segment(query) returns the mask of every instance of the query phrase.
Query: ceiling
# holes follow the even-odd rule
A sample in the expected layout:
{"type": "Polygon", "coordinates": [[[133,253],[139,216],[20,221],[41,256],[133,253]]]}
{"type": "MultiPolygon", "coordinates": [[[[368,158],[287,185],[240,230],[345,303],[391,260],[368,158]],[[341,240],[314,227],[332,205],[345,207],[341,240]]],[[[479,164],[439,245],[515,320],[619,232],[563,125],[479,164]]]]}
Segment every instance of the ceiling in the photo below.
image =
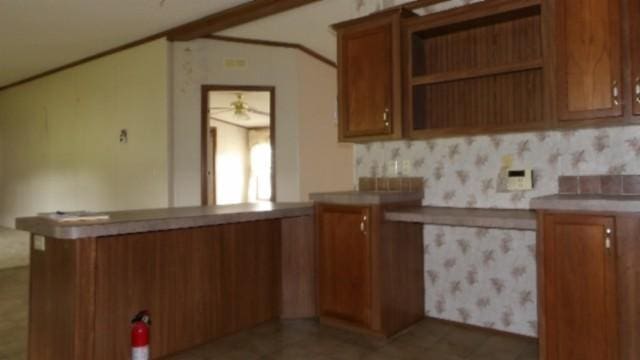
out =
{"type": "Polygon", "coordinates": [[[67,0],[0,0],[0,87],[11,83],[66,64],[145,37],[249,1],[245,0],[67,0]]]}
{"type": "Polygon", "coordinates": [[[260,114],[251,111],[247,112],[249,120],[237,120],[233,115],[233,110],[212,110],[212,114],[213,120],[220,120],[246,128],[269,127],[270,123],[270,116],[267,114],[270,113],[270,93],[267,91],[211,91],[209,94],[209,108],[227,108],[231,109],[231,103],[237,100],[237,94],[241,93],[246,104],[252,109],[265,114],[260,114]]]}

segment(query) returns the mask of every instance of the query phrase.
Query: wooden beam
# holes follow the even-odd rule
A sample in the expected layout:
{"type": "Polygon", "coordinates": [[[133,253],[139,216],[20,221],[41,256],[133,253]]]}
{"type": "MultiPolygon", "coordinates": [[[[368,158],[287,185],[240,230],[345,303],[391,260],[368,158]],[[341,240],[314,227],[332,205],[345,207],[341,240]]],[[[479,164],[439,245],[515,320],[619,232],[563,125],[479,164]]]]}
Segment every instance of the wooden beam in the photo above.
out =
{"type": "Polygon", "coordinates": [[[188,41],[246,23],[308,4],[320,0],[253,0],[251,2],[237,6],[180,26],[172,30],[168,36],[169,41],[188,41]]]}
{"type": "Polygon", "coordinates": [[[283,42],[266,40],[255,39],[234,37],[217,35],[207,35],[202,37],[206,39],[222,41],[239,43],[263,46],[290,48],[299,50],[316,59],[332,67],[337,68],[337,64],[332,60],[303,45],[296,43],[283,42]]]}
{"type": "Polygon", "coordinates": [[[449,0],[417,0],[412,2],[401,5],[399,5],[403,8],[408,9],[416,9],[429,6],[448,1],[449,0]]]}

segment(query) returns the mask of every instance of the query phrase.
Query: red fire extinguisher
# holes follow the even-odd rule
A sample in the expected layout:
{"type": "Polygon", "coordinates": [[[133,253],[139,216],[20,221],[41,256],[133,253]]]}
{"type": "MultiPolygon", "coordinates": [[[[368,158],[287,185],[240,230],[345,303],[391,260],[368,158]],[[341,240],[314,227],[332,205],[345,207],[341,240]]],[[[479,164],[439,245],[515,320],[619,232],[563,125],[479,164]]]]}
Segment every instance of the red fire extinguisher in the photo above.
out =
{"type": "Polygon", "coordinates": [[[150,350],[149,346],[150,330],[151,321],[149,312],[145,310],[138,313],[131,321],[131,343],[132,345],[131,360],[150,360],[150,350]]]}

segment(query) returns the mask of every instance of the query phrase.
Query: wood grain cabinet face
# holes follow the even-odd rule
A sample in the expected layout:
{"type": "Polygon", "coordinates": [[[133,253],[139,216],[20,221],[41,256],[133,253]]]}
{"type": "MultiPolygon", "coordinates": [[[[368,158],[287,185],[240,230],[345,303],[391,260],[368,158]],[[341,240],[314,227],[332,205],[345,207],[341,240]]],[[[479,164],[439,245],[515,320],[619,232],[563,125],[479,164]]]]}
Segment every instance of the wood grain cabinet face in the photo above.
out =
{"type": "Polygon", "coordinates": [[[339,90],[338,98],[339,112],[339,140],[344,141],[354,141],[390,139],[399,137],[401,128],[400,81],[399,15],[391,15],[371,19],[364,22],[338,29],[338,68],[339,90]]]}
{"type": "Polygon", "coordinates": [[[618,360],[616,273],[616,231],[614,218],[586,215],[546,214],[543,218],[542,254],[541,258],[543,269],[541,280],[542,291],[541,318],[542,329],[541,336],[541,352],[546,360],[618,360]]]}
{"type": "Polygon", "coordinates": [[[556,82],[558,114],[559,121],[593,119],[623,116],[623,95],[621,44],[621,0],[568,0],[555,2],[555,23],[556,35],[554,41],[556,45],[556,82]]]}
{"type": "Polygon", "coordinates": [[[629,15],[628,13],[630,51],[631,55],[631,61],[632,107],[633,115],[640,115],[640,2],[636,1],[629,1],[629,15]]]}
{"type": "Polygon", "coordinates": [[[360,326],[369,327],[371,320],[371,241],[369,228],[370,212],[369,207],[338,206],[328,205],[322,207],[318,216],[319,234],[318,242],[319,280],[319,301],[320,315],[338,319],[360,326]]]}

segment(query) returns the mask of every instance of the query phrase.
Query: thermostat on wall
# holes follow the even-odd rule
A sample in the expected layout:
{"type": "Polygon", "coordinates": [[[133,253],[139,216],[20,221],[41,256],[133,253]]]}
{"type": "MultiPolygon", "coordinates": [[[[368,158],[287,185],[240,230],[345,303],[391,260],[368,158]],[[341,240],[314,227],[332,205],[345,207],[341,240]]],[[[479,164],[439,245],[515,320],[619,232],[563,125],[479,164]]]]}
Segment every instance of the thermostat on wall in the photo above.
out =
{"type": "Polygon", "coordinates": [[[510,191],[518,191],[533,190],[533,184],[532,169],[523,169],[521,170],[508,170],[507,175],[507,189],[510,191]]]}

